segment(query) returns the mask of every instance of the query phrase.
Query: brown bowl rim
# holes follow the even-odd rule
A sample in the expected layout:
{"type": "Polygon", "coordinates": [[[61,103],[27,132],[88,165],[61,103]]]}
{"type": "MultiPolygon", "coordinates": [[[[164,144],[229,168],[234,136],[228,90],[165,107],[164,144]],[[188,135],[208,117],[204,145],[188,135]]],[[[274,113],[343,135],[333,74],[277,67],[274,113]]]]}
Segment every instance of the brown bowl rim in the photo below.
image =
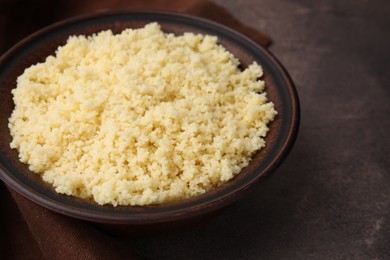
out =
{"type": "MultiPolygon", "coordinates": [[[[229,190],[221,190],[224,192],[211,192],[205,196],[192,198],[180,202],[164,204],[155,206],[131,207],[130,211],[126,210],[112,214],[78,207],[67,204],[62,204],[50,197],[44,195],[25,183],[16,178],[9,172],[5,158],[0,164],[0,178],[10,187],[28,199],[40,205],[59,213],[79,219],[101,223],[124,224],[151,224],[176,221],[199,216],[221,208],[234,202],[249,192],[255,185],[270,175],[281,163],[289,153],[297,137],[300,120],[300,111],[298,94],[293,82],[287,71],[274,55],[244,35],[216,22],[187,14],[157,11],[134,11],[122,10],[97,13],[79,16],[61,21],[44,28],[32,34],[21,41],[5,53],[0,59],[0,67],[25,47],[36,40],[58,30],[77,25],[82,22],[113,17],[143,16],[176,20],[193,23],[197,26],[204,26],[225,34],[259,51],[275,68],[278,72],[279,80],[283,81],[286,87],[285,91],[288,95],[291,108],[289,125],[284,127],[288,130],[283,141],[281,139],[280,148],[277,153],[262,171],[248,180],[244,180],[241,185],[230,186],[229,190]],[[128,214],[133,209],[137,209],[134,214],[128,214]]],[[[108,206],[99,206],[113,208],[110,212],[116,212],[115,208],[108,206]]]]}

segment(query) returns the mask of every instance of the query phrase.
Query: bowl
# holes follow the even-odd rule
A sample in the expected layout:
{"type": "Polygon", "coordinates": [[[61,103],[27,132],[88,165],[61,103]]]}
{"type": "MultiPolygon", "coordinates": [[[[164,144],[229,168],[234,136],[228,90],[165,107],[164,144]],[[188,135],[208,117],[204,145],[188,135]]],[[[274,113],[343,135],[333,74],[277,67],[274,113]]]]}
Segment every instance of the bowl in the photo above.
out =
{"type": "Polygon", "coordinates": [[[187,15],[163,12],[130,12],[123,11],[96,14],[74,18],[60,22],[45,28],[29,36],[13,47],[0,58],[0,179],[14,190],[30,200],[53,211],[75,218],[116,227],[150,227],[164,224],[169,225],[190,222],[215,212],[238,200],[254,188],[262,188],[259,184],[275,170],[285,158],[292,147],[298,131],[299,121],[299,105],[297,92],[290,77],[279,61],[268,51],[241,34],[220,24],[200,18],[187,15]],[[23,73],[24,69],[33,64],[44,61],[46,57],[54,53],[57,47],[64,44],[69,36],[82,34],[89,35],[109,28],[116,34],[127,28],[138,28],[155,21],[161,25],[163,31],[179,35],[185,32],[190,32],[214,35],[218,36],[219,42],[240,60],[243,68],[255,61],[263,67],[266,89],[269,100],[273,102],[278,113],[274,121],[269,124],[270,130],[265,139],[266,147],[256,153],[248,166],[244,168],[240,174],[230,181],[211,191],[199,196],[179,201],[159,205],[141,206],[119,206],[115,207],[108,205],[102,206],[90,201],[56,193],[53,187],[45,182],[36,174],[30,171],[27,166],[19,161],[17,151],[10,148],[11,138],[8,127],[8,119],[14,107],[11,91],[16,85],[16,78],[23,73]]]}

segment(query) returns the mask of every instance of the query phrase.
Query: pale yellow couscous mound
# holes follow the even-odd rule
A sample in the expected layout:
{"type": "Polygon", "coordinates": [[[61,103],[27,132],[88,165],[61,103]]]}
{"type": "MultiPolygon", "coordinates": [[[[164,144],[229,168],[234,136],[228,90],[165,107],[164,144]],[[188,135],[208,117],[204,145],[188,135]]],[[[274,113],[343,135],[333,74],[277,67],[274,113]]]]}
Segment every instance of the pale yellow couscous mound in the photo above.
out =
{"type": "Polygon", "coordinates": [[[85,198],[91,198],[100,204],[125,205],[139,205],[156,204],[186,198],[204,193],[231,179],[247,165],[256,151],[266,145],[263,139],[269,130],[267,124],[277,115],[273,103],[267,101],[264,84],[259,78],[262,74],[261,66],[254,63],[243,71],[238,68],[239,61],[223,47],[217,44],[217,37],[185,33],[180,36],[164,33],[156,22],[139,29],[127,29],[115,36],[111,31],[104,31],[92,36],[71,36],[64,46],[58,48],[54,56],[47,57],[46,61],[27,68],[17,81],[17,86],[13,91],[15,108],[9,120],[9,127],[13,140],[10,146],[18,150],[21,162],[28,164],[30,170],[41,175],[44,181],[51,183],[59,193],[85,198]]]}

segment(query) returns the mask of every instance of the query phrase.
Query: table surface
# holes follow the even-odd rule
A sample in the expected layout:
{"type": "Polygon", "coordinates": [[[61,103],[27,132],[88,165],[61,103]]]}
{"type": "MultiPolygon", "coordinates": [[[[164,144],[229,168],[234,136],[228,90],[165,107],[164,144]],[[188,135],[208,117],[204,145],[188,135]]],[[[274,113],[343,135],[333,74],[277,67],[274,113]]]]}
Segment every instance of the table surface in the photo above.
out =
{"type": "Polygon", "coordinates": [[[273,38],[274,42],[270,49],[286,67],[294,81],[300,96],[302,121],[299,136],[290,155],[279,169],[253,192],[208,223],[191,230],[168,235],[128,239],[128,245],[138,249],[141,254],[152,258],[207,259],[390,259],[390,140],[387,135],[390,131],[390,83],[389,79],[390,57],[389,53],[390,41],[390,1],[301,1],[217,0],[219,4],[231,11],[240,21],[268,34],[273,38]]]}
{"type": "MultiPolygon", "coordinates": [[[[386,0],[371,1],[333,0],[326,1],[284,0],[213,0],[227,9],[240,21],[270,35],[274,42],[270,49],[285,66],[295,82],[301,101],[301,125],[298,138],[289,156],[267,181],[259,185],[253,192],[206,223],[196,227],[171,233],[122,238],[120,240],[141,255],[155,259],[378,259],[390,259],[390,139],[387,135],[390,131],[390,52],[390,2],[386,0]]],[[[0,44],[7,40],[0,38],[0,44]]]]}
{"type": "Polygon", "coordinates": [[[390,84],[388,71],[390,67],[389,51],[390,41],[390,4],[386,1],[299,1],[217,0],[219,4],[227,8],[241,21],[272,36],[274,43],[270,49],[286,67],[293,79],[300,95],[302,120],[299,136],[293,149],[286,161],[269,179],[249,195],[206,224],[191,230],[168,235],[128,239],[129,246],[135,247],[143,255],[154,258],[257,259],[390,259],[390,143],[387,134],[390,129],[390,84]]]}

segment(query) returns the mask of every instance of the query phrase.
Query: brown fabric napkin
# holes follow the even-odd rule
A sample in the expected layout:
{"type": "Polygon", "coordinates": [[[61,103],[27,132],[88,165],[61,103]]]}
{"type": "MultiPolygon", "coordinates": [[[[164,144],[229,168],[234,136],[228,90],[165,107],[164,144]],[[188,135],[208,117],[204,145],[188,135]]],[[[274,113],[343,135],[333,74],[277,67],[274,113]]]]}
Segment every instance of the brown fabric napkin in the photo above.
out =
{"type": "MultiPolygon", "coordinates": [[[[32,202],[13,191],[0,182],[0,207],[1,211],[0,218],[0,259],[133,259],[141,258],[129,249],[123,247],[115,238],[97,230],[92,226],[85,222],[61,215],[46,209],[32,202]]],[[[34,30],[56,21],[73,16],[103,10],[115,10],[119,9],[138,10],[162,10],[180,12],[196,15],[216,21],[243,33],[263,46],[268,46],[271,42],[269,37],[241,23],[231,14],[222,7],[210,1],[197,1],[193,0],[181,1],[156,0],[150,1],[126,1],[122,0],[92,1],[71,0],[65,1],[54,1],[40,0],[36,1],[8,0],[0,0],[2,8],[0,12],[0,35],[7,35],[0,39],[0,53],[4,51],[18,40],[34,30]],[[44,8],[39,12],[30,12],[29,5],[40,3],[44,8]],[[19,6],[25,6],[21,10],[19,6]]]]}

